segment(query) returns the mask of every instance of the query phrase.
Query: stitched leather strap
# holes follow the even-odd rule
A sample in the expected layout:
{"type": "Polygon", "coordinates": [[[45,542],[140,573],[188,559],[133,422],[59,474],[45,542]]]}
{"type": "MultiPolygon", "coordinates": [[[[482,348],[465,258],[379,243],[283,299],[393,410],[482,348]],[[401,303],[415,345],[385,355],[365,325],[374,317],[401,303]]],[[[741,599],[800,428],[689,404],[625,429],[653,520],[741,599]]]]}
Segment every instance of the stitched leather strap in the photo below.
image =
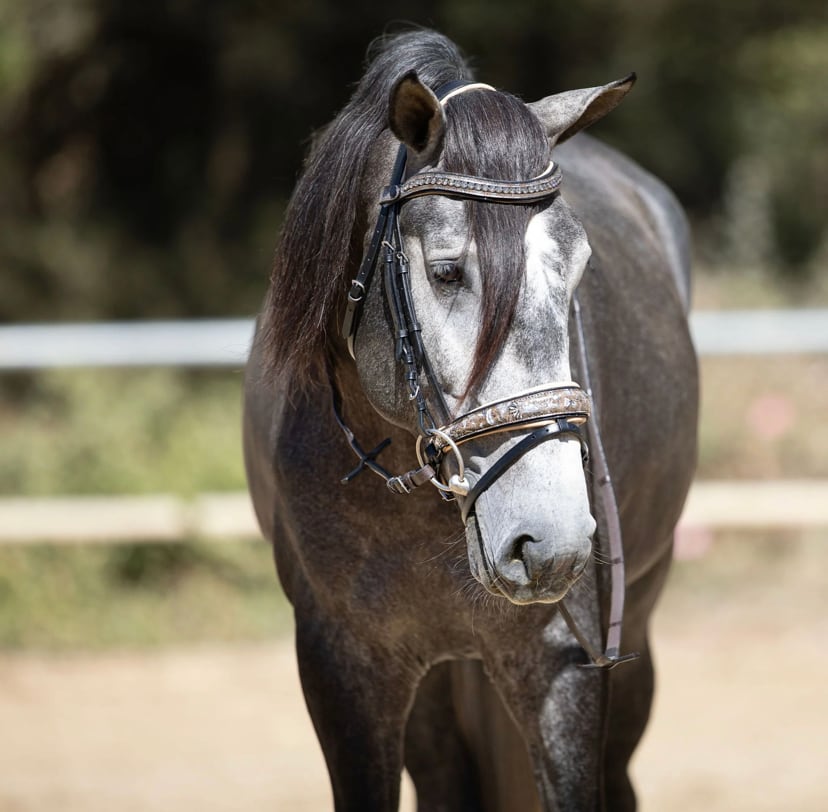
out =
{"type": "MultiPolygon", "coordinates": [[[[441,428],[441,432],[446,434],[458,445],[472,439],[498,432],[539,427],[563,418],[579,425],[585,422],[590,414],[590,403],[588,395],[578,386],[553,386],[482,406],[463,415],[441,428]]],[[[437,451],[443,451],[449,442],[436,434],[432,441],[437,451]]]]}
{"type": "MultiPolygon", "coordinates": [[[[373,234],[357,275],[352,281],[347,297],[346,308],[340,332],[342,337],[346,340],[349,353],[354,357],[353,343],[364,303],[377,263],[377,257],[383,241],[387,235],[392,206],[382,203],[373,234]]],[[[398,149],[392,174],[392,184],[399,183],[405,170],[406,156],[406,148],[402,144],[398,149]]]]}
{"type": "MultiPolygon", "coordinates": [[[[563,608],[562,615],[579,641],[590,656],[591,664],[584,667],[611,668],[619,663],[634,660],[640,655],[636,652],[620,655],[625,599],[625,568],[623,542],[619,510],[600,431],[600,415],[594,413],[588,425],[589,442],[593,452],[593,491],[595,499],[599,501],[606,525],[606,548],[601,551],[610,561],[610,607],[604,652],[598,656],[584,641],[569,613],[563,608]]],[[[587,393],[592,400],[592,387],[587,348],[579,299],[576,291],[572,304],[576,331],[577,350],[581,375],[587,393]]],[[[600,543],[600,534],[596,532],[596,543],[600,543]]]]}
{"type": "Polygon", "coordinates": [[[382,205],[404,201],[415,197],[432,194],[490,202],[513,203],[525,203],[540,202],[556,194],[562,180],[560,169],[553,161],[543,174],[533,179],[517,181],[495,180],[447,172],[419,172],[401,184],[392,184],[385,188],[379,200],[382,205]]]}
{"type": "Polygon", "coordinates": [[[414,469],[398,476],[393,477],[387,480],[386,484],[391,492],[399,494],[405,494],[409,493],[414,489],[431,481],[437,475],[431,465],[427,464],[418,469],[414,469]]]}

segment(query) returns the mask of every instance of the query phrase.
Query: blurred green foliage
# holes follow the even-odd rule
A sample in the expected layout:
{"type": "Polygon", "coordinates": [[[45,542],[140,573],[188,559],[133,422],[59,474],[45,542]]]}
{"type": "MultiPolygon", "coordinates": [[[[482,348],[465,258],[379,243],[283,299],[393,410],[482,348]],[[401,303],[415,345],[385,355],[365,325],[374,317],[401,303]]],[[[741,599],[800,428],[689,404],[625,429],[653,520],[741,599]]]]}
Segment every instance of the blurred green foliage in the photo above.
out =
{"type": "MultiPolygon", "coordinates": [[[[238,372],[151,370],[63,370],[0,378],[0,493],[4,496],[163,492],[187,496],[204,491],[241,490],[245,487],[240,439],[241,386],[238,372]]],[[[264,541],[220,542],[185,540],[180,543],[152,544],[0,545],[0,648],[38,647],[52,649],[158,645],[184,641],[262,639],[287,632],[290,625],[288,607],[276,580],[270,547],[264,541]]]]}
{"type": "Polygon", "coordinates": [[[0,649],[28,648],[83,649],[117,646],[151,646],[182,642],[270,639],[288,632],[291,626],[289,607],[276,582],[269,546],[262,542],[223,543],[185,542],[176,545],[74,546],[41,545],[34,547],[0,546],[0,649]]]}
{"type": "Polygon", "coordinates": [[[505,4],[473,4],[466,0],[423,0],[416,9],[398,0],[364,0],[360,4],[313,0],[301,4],[252,0],[62,0],[0,0],[0,318],[10,320],[249,314],[257,310],[284,205],[290,193],[308,137],[342,105],[359,76],[367,43],[398,19],[443,29],[471,55],[481,77],[530,99],[571,87],[599,84],[636,69],[640,84],[623,107],[596,130],[671,183],[694,217],[705,263],[769,267],[803,277],[824,265],[826,254],[825,204],[828,185],[828,109],[823,101],[828,65],[828,8],[823,0],[731,0],[648,0],[637,4],[608,0],[573,3],[521,0],[505,4]]]}
{"type": "Polygon", "coordinates": [[[205,491],[243,489],[245,485],[241,449],[241,382],[238,373],[190,372],[167,370],[68,370],[51,371],[23,378],[0,377],[0,433],[4,439],[0,459],[0,494],[11,495],[130,493],[160,492],[188,495],[205,491]]]}

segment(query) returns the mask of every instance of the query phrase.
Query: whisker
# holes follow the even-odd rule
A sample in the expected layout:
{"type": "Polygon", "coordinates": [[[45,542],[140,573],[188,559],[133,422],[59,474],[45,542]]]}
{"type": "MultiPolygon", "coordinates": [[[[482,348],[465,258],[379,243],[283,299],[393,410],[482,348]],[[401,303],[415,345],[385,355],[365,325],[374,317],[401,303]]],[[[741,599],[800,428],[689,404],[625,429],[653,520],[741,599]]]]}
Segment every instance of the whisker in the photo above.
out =
{"type": "Polygon", "coordinates": [[[573,584],[569,592],[574,596],[580,593],[586,593],[587,597],[591,599],[598,599],[598,593],[597,586],[594,580],[590,578],[588,579],[583,577],[573,584]]]}
{"type": "Polygon", "coordinates": [[[451,553],[461,542],[465,542],[465,530],[462,529],[455,532],[440,543],[444,547],[418,563],[425,564],[431,563],[451,553]]]}
{"type": "Polygon", "coordinates": [[[598,564],[605,566],[610,566],[612,563],[611,559],[599,550],[593,550],[592,555],[593,560],[598,564]]]}

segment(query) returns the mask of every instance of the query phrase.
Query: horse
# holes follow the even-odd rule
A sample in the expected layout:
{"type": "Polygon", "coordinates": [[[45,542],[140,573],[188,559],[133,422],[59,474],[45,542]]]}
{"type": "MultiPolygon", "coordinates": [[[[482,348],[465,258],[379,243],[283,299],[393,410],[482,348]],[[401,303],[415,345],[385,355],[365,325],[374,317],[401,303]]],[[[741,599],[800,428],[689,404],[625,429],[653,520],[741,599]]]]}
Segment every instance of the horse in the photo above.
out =
{"type": "Polygon", "coordinates": [[[696,463],[697,364],[689,333],[689,237],[682,209],[664,185],[626,157],[580,131],[609,113],[633,87],[634,75],[602,86],[558,93],[531,104],[475,80],[458,47],[438,32],[418,30],[381,38],[349,103],[315,139],[287,209],[245,376],[243,441],[249,489],[262,534],[272,543],[279,580],[294,609],[296,654],[306,704],[325,758],[337,812],[389,812],[398,808],[402,769],[411,774],[420,810],[634,810],[637,804],[627,767],[650,714],[654,680],[647,624],[669,569],[675,529],[696,463]]]}

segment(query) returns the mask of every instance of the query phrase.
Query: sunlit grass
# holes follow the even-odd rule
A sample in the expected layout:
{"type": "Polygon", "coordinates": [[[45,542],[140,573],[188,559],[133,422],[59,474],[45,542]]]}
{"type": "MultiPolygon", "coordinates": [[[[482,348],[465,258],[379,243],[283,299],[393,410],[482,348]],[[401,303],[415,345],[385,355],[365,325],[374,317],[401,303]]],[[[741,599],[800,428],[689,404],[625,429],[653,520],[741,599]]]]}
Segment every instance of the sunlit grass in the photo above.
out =
{"type": "Polygon", "coordinates": [[[0,495],[35,495],[161,492],[183,494],[244,488],[244,479],[240,440],[241,410],[241,373],[191,373],[174,370],[78,370],[66,369],[0,379],[0,434],[3,438],[0,453],[0,495]]]}
{"type": "Polygon", "coordinates": [[[89,649],[117,646],[153,646],[184,642],[271,639],[287,632],[290,627],[290,610],[278,587],[269,546],[263,542],[194,543],[116,546],[82,545],[62,546],[45,544],[32,547],[0,546],[0,648],[89,649]]]}

